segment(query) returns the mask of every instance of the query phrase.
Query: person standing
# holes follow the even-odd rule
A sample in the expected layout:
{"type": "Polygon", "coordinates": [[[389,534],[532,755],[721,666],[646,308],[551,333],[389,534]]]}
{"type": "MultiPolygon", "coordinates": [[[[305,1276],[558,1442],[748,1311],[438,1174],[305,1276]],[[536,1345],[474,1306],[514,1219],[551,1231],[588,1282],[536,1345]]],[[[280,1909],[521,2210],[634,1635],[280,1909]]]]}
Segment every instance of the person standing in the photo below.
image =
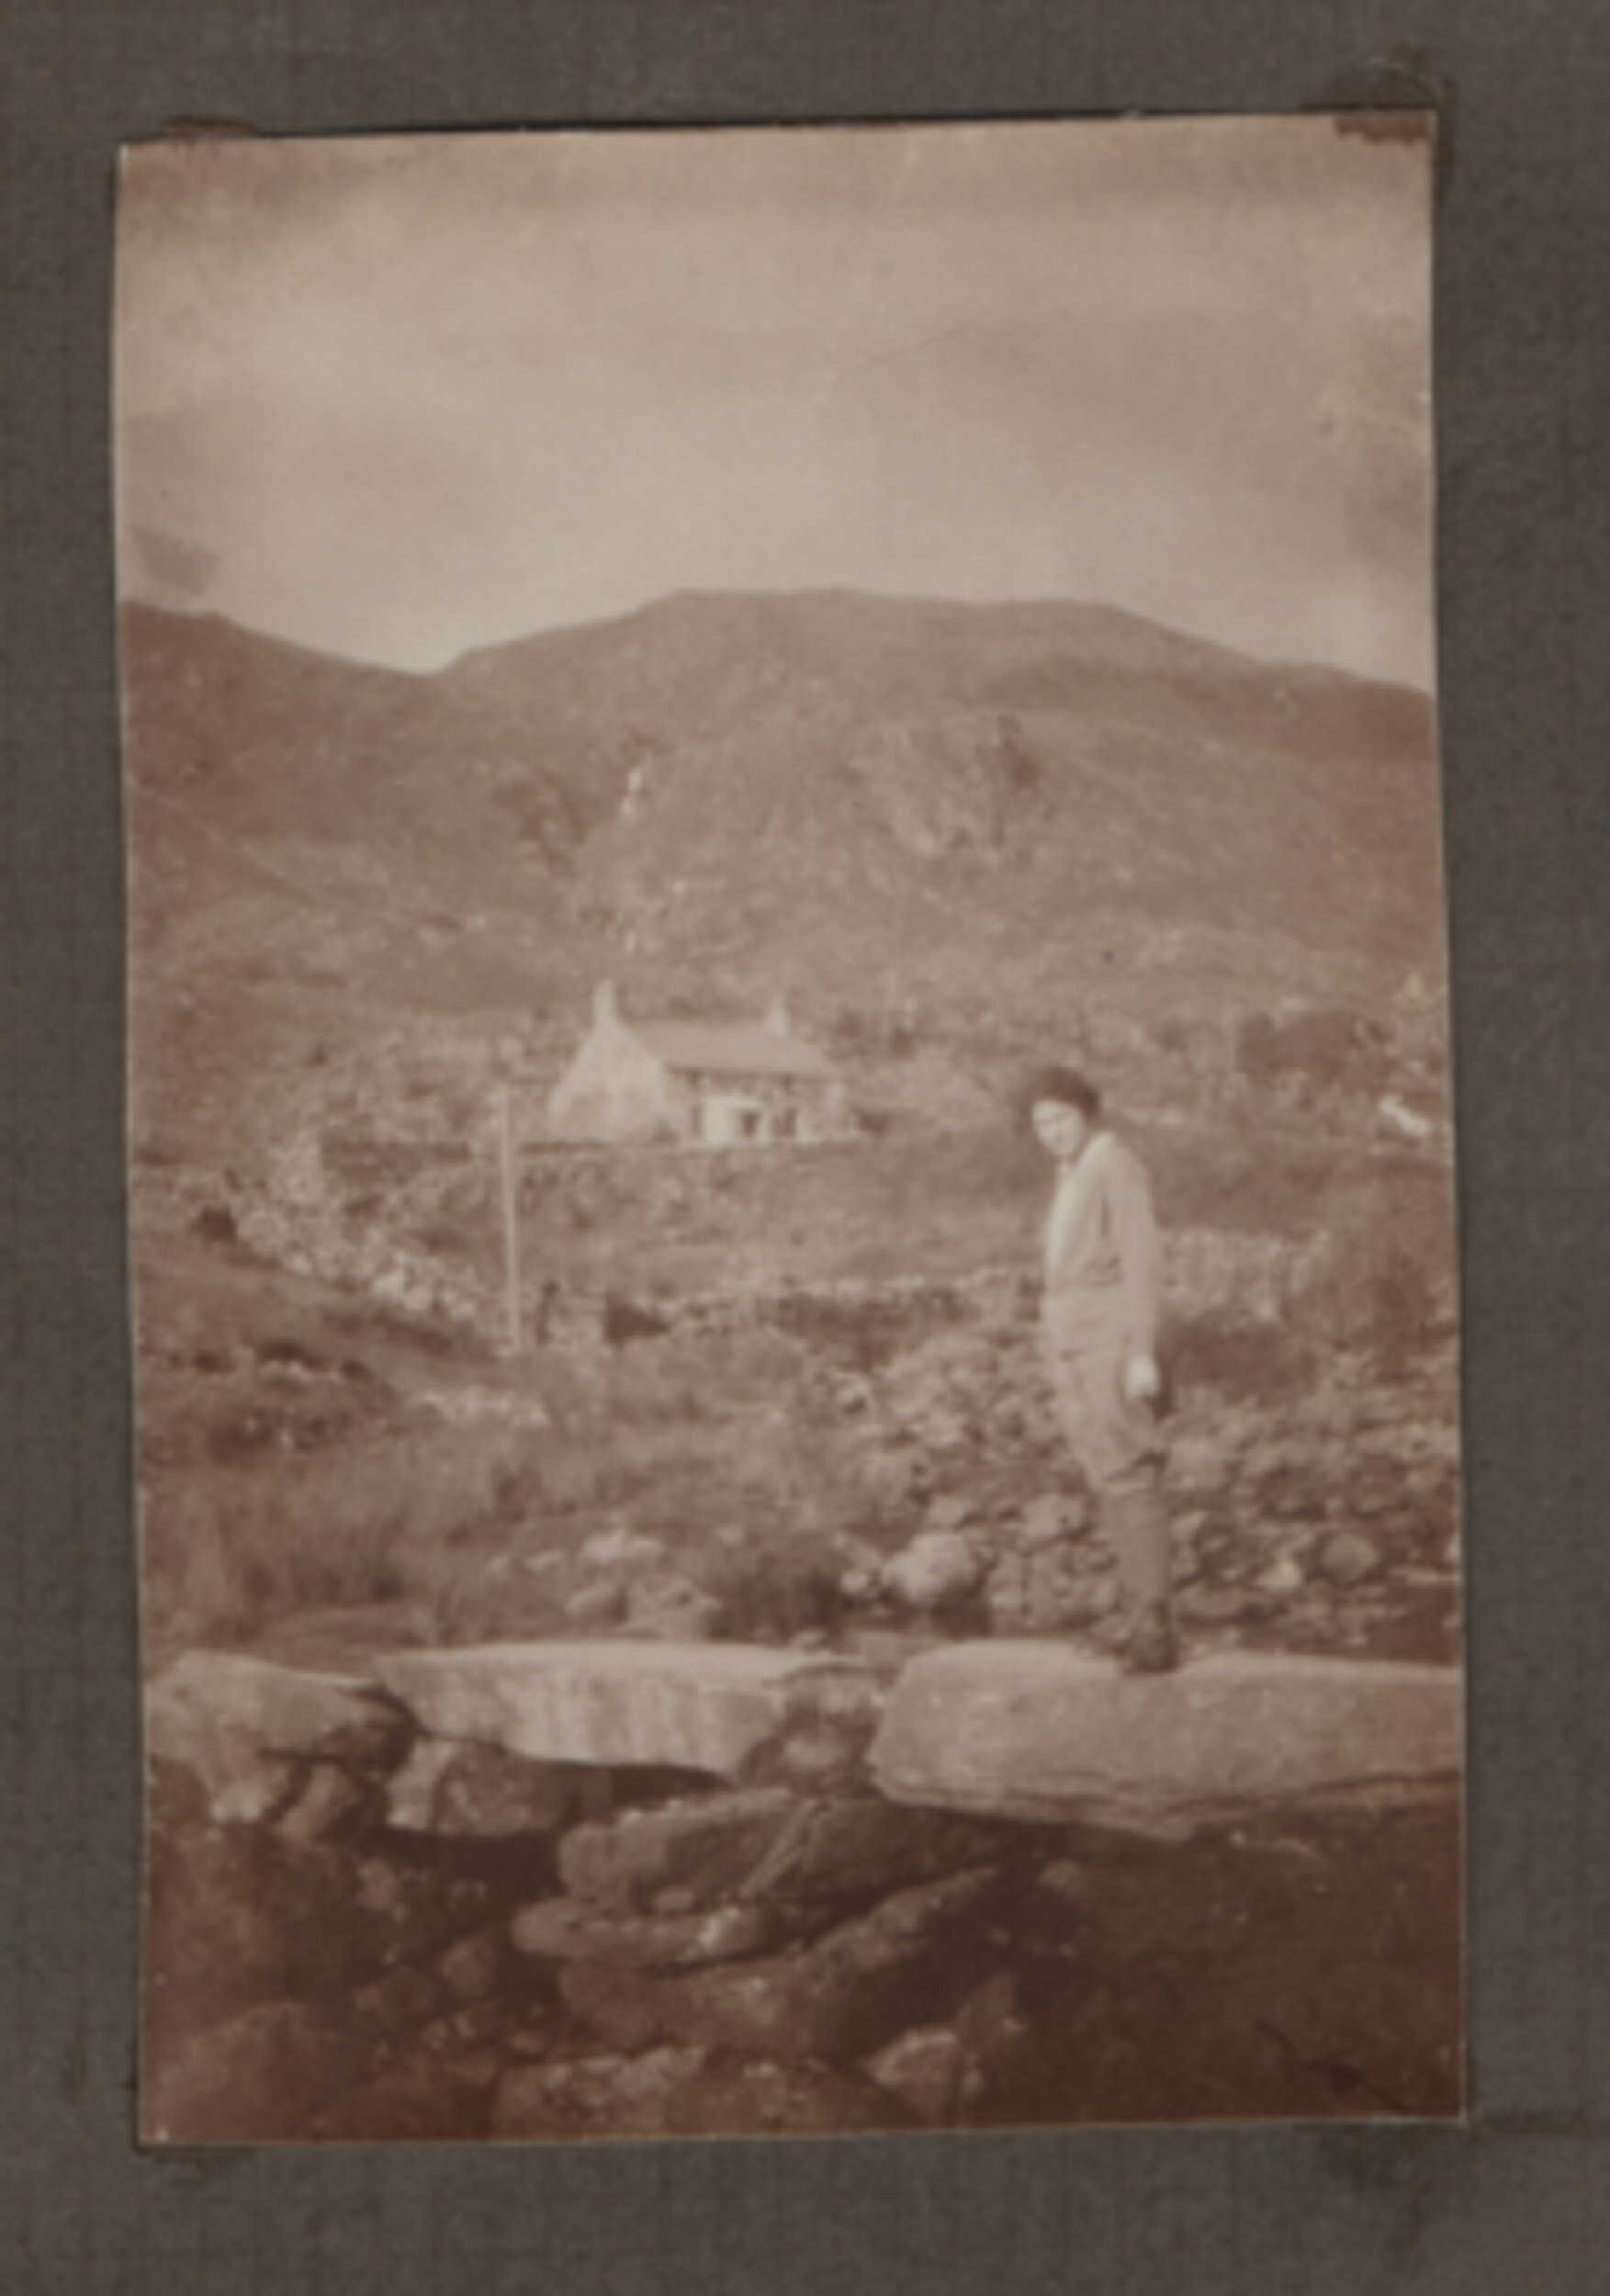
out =
{"type": "Polygon", "coordinates": [[[1147,1174],[1139,1160],[1101,1121],[1099,1093],[1077,1070],[1054,1066],[1036,1072],[1024,1095],[1036,1137],[1058,1166],[1047,1230],[1041,1333],[1058,1412],[1070,1446],[1098,1500],[1101,1526],[1114,1552],[1124,1618],[1123,1665],[1133,1673],[1166,1672],[1178,1660],[1172,1615],[1172,1534],[1163,1480],[1166,1451],[1159,1422],[1164,1389],[1157,1349],[1162,1300],[1162,1255],[1147,1174]]]}

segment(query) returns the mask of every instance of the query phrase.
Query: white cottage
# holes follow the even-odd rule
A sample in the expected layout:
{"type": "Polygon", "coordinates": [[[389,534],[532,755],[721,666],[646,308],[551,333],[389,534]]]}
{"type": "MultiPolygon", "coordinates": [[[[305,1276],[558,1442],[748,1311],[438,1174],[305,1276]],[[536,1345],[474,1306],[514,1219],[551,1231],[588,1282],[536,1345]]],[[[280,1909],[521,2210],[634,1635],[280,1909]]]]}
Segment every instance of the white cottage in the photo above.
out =
{"type": "Polygon", "coordinates": [[[603,983],[595,993],[592,1028],[548,1099],[549,1133],[558,1139],[620,1142],[662,1139],[717,1146],[839,1137],[850,1129],[842,1081],[823,1055],[793,1034],[783,1000],[776,999],[764,1023],[735,1024],[703,1021],[638,1022],[623,1016],[612,984],[603,983]]]}

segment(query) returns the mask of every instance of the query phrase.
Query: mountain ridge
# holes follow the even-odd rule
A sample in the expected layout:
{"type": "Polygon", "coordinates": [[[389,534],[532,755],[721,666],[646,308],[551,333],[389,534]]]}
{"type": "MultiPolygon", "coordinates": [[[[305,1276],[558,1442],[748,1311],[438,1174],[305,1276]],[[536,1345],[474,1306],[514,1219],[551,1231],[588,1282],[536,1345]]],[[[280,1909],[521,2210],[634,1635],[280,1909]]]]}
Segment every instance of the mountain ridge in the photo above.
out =
{"type": "Polygon", "coordinates": [[[180,1091],[176,1006],[186,996],[206,1008],[188,1027],[220,1084],[272,1040],[281,1061],[435,1010],[483,1029],[522,1025],[557,1049],[581,1027],[590,983],[609,972],[647,1012],[759,1009],[775,989],[820,1034],[865,1011],[925,1013],[935,1046],[987,1064],[1027,1038],[1070,1032],[1092,999],[1150,1027],[1173,1009],[1221,1018],[1289,996],[1379,1003],[1408,973],[1440,975],[1442,932],[1434,712],[1426,696],[1317,666],[1270,666],[1098,604],[901,602],[832,591],[797,594],[680,592],[621,618],[475,650],[431,674],[355,664],[209,616],[126,606],[123,642],[137,1014],[160,1097],[180,1091]]]}

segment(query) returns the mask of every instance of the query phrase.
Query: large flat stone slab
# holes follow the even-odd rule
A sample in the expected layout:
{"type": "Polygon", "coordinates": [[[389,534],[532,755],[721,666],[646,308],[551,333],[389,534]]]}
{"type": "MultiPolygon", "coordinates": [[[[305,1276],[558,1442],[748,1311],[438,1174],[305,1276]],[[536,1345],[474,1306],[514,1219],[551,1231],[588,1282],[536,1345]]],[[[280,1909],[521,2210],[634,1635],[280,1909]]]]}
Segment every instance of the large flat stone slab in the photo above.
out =
{"type": "Polygon", "coordinates": [[[377,1678],[432,1736],[480,1740],[536,1760],[614,1766],[667,1766],[735,1777],[753,1753],[811,1707],[813,1698],[861,1670],[809,1653],[737,1644],[691,1645],[558,1640],[388,1655],[375,1663],[377,1678]]]}
{"type": "Polygon", "coordinates": [[[1163,1676],[1127,1677],[1112,1660],[1084,1655],[1054,1642],[995,1639],[951,1646],[912,1661],[893,1690],[872,1753],[873,1774],[891,1799],[1029,1820],[1096,1823],[1164,1835],[1183,1834],[1278,1803],[1393,1795],[1450,1784],[1463,1767],[1463,1681],[1453,1669],[1252,1652],[1217,1653],[1163,1676]]]}

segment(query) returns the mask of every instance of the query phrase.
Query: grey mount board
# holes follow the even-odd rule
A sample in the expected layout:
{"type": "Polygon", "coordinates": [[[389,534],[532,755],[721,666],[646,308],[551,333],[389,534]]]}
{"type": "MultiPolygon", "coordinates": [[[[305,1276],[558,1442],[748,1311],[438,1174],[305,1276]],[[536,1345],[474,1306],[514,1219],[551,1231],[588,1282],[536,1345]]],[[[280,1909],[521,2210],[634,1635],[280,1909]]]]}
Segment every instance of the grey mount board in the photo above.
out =
{"type": "Polygon", "coordinates": [[[1606,697],[1593,674],[1606,600],[1606,178],[1600,157],[1610,83],[1610,26],[1588,0],[1529,8],[1164,0],[1156,7],[865,4],[405,6],[161,5],[107,11],[13,0],[0,32],[0,418],[5,645],[0,805],[0,1522],[7,1579],[0,1631],[6,1820],[0,2248],[7,2285],[28,2291],[596,2289],[1229,2290],[1596,2290],[1610,2250],[1604,1969],[1607,1605],[1596,1546],[1609,1467],[1604,1413],[1610,1238],[1600,1182],[1610,1131],[1606,697]],[[1331,107],[1430,102],[1443,121],[1437,247],[1441,660],[1461,1168],[1472,1723],[1469,1855],[1471,2119],[1467,2130],[1134,2132],[742,2147],[147,2160],[131,2144],[139,1798],[123,1230],[122,906],[106,452],[112,183],[116,145],[185,120],[287,131],[1331,107]]]}

